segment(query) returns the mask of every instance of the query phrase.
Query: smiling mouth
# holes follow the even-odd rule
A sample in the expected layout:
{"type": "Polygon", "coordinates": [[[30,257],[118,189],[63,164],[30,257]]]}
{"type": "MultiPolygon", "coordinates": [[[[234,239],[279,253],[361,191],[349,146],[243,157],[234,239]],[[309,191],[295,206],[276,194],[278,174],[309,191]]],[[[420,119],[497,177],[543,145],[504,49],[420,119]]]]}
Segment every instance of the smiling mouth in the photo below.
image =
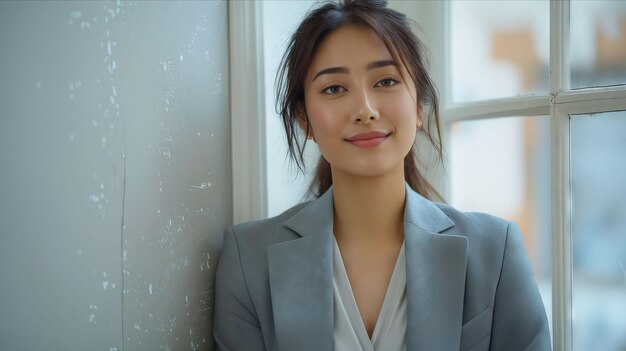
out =
{"type": "Polygon", "coordinates": [[[362,148],[369,148],[374,147],[379,145],[387,139],[391,133],[386,135],[382,136],[365,139],[349,140],[345,140],[354,146],[356,146],[362,148]]]}

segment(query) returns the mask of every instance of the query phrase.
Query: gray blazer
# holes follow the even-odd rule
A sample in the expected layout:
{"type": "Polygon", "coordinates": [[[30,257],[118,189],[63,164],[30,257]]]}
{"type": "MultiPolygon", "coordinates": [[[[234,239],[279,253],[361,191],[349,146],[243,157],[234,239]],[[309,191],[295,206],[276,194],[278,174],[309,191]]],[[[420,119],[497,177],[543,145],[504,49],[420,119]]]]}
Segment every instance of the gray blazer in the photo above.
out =
{"type": "MultiPolygon", "coordinates": [[[[407,191],[404,216],[407,294],[407,345],[409,351],[480,350],[552,350],[546,314],[517,225],[486,214],[461,212],[449,206],[429,201],[418,194],[405,184],[407,191]]],[[[333,350],[333,288],[332,271],[333,201],[332,187],[318,199],[294,207],[274,218],[235,225],[224,232],[224,242],[217,269],[215,286],[214,335],[218,350],[249,351],[257,350],[306,351],[333,350]]]]}

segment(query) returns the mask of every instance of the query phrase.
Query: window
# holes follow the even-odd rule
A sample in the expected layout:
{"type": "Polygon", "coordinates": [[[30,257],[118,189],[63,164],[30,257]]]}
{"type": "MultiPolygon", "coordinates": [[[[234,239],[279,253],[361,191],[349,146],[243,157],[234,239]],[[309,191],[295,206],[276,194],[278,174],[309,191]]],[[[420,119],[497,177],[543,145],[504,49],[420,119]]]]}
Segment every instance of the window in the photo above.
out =
{"type": "Polygon", "coordinates": [[[622,350],[626,348],[626,237],[626,184],[623,176],[626,172],[626,62],[626,3],[617,1],[552,1],[514,2],[453,1],[444,4],[445,24],[440,30],[446,36],[441,62],[446,62],[442,115],[448,137],[449,168],[447,194],[452,205],[464,210],[489,212],[519,223],[549,317],[555,350],[622,350]]]}
{"type": "Polygon", "coordinates": [[[463,102],[508,97],[524,94],[548,93],[549,86],[549,1],[456,1],[449,4],[450,28],[450,44],[449,68],[451,75],[450,94],[452,102],[463,102]]]}
{"type": "MultiPolygon", "coordinates": [[[[626,346],[623,334],[626,324],[626,259],[625,186],[624,143],[626,131],[626,2],[622,1],[455,1],[447,2],[390,0],[389,5],[416,20],[425,31],[418,33],[431,52],[431,74],[442,94],[442,124],[448,159],[448,173],[425,173],[451,203],[462,210],[489,212],[519,223],[550,321],[554,350],[589,350],[592,341],[597,349],[624,350],[626,346]],[[506,202],[501,201],[503,191],[507,191],[506,202]],[[482,167],[467,167],[478,163],[482,167]]],[[[258,184],[250,181],[258,178],[252,172],[234,172],[244,178],[233,183],[246,196],[234,197],[235,210],[249,207],[249,194],[262,193],[264,212],[252,208],[244,219],[261,218],[297,202],[307,182],[289,184],[279,177],[273,177],[276,183],[258,184]],[[283,199],[268,199],[264,189],[288,186],[283,199]]],[[[274,11],[271,6],[297,8],[294,3],[268,1],[262,10],[258,2],[233,2],[263,14],[265,31],[293,26],[294,15],[288,11],[274,11]]],[[[266,161],[268,179],[281,172],[282,161],[271,151],[275,138],[269,136],[262,149],[252,143],[244,157],[233,157],[242,170],[256,154],[266,161]]],[[[286,38],[264,45],[266,68],[257,68],[256,74],[244,74],[239,89],[259,89],[248,83],[249,77],[264,71],[266,80],[273,81],[272,55],[286,38]]],[[[241,129],[255,125],[256,113],[242,113],[241,129]]],[[[296,9],[299,17],[313,1],[296,9]]],[[[252,38],[259,32],[252,26],[246,31],[252,38]]],[[[277,118],[268,112],[267,118],[277,118]]],[[[234,33],[241,27],[233,26],[234,33]]]]}
{"type": "Polygon", "coordinates": [[[519,224],[547,312],[550,322],[552,297],[550,250],[551,246],[550,227],[550,123],[549,116],[492,118],[451,123],[449,134],[449,149],[450,165],[449,172],[451,193],[447,200],[459,210],[484,212],[513,221],[519,224]]]}
{"type": "Polygon", "coordinates": [[[626,83],[626,1],[572,1],[570,8],[571,38],[577,38],[571,41],[571,85],[572,89],[617,85],[626,83]]]}
{"type": "Polygon", "coordinates": [[[600,113],[595,115],[585,114],[572,116],[570,122],[571,143],[572,235],[573,291],[572,300],[574,349],[624,350],[626,345],[626,245],[626,204],[624,200],[626,193],[626,132],[626,111],[600,113]]]}

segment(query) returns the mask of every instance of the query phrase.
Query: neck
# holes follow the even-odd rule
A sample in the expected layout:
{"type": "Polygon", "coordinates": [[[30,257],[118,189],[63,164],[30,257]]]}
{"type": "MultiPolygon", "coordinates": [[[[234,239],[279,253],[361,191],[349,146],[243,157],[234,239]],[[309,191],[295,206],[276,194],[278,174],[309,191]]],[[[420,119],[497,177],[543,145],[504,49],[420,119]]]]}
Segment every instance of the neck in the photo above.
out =
{"type": "Polygon", "coordinates": [[[403,220],[406,195],[405,182],[403,170],[403,164],[397,169],[384,175],[373,177],[359,177],[332,169],[334,212],[334,233],[338,241],[358,243],[368,245],[382,245],[401,242],[404,237],[403,228],[403,220]]]}

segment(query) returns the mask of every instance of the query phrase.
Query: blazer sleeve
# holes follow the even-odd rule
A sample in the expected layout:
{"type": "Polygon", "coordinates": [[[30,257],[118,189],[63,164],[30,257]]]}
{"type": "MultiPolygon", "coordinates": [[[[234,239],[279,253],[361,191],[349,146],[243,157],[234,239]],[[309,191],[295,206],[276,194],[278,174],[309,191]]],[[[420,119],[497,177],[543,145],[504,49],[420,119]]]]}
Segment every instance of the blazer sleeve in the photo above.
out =
{"type": "Polygon", "coordinates": [[[230,228],[224,232],[223,246],[216,272],[213,335],[216,345],[216,350],[233,351],[246,350],[264,350],[263,336],[257,316],[246,283],[240,259],[237,239],[230,228]]]}
{"type": "Polygon", "coordinates": [[[515,223],[509,223],[508,227],[503,259],[500,276],[495,296],[491,343],[491,350],[520,350],[536,351],[551,350],[551,341],[546,313],[530,263],[524,247],[519,228],[515,223]]]}

